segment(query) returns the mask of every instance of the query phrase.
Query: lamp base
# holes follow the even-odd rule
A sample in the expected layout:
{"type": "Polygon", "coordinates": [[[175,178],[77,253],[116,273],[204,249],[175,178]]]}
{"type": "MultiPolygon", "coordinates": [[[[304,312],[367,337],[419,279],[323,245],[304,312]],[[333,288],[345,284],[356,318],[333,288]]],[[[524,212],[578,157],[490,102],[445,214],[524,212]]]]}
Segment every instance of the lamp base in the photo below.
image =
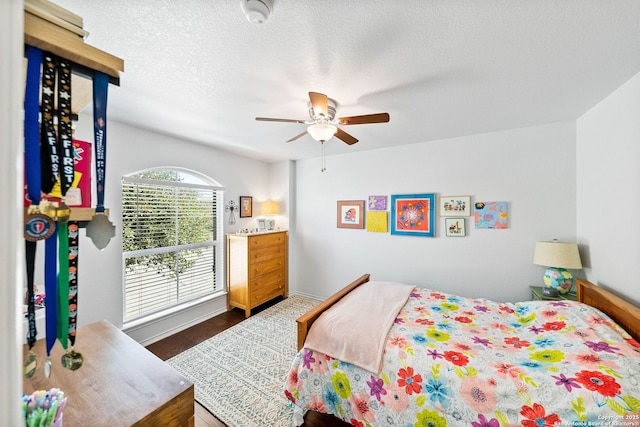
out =
{"type": "Polygon", "coordinates": [[[267,229],[271,231],[275,229],[275,220],[270,218],[269,217],[266,221],[267,225],[267,229]]]}
{"type": "Polygon", "coordinates": [[[565,294],[569,292],[573,287],[574,283],[574,279],[571,273],[566,270],[567,269],[553,267],[549,267],[545,272],[543,278],[544,284],[550,288],[555,289],[561,294],[565,294]]]}

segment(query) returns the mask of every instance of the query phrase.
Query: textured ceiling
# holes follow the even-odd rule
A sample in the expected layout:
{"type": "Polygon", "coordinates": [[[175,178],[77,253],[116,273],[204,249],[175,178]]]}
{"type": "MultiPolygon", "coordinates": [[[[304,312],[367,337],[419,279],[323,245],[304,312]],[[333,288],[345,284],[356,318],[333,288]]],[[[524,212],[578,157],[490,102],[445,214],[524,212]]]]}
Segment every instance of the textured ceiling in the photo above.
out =
{"type": "Polygon", "coordinates": [[[58,4],[82,16],[90,44],[126,60],[120,86],[109,89],[109,119],[200,142],[267,161],[321,156],[320,144],[307,136],[288,144],[284,141],[304,131],[304,124],[256,122],[255,116],[300,119],[308,119],[308,91],[322,92],[338,101],[337,117],[386,112],[392,117],[390,123],[348,126],[343,129],[361,141],[351,147],[334,138],[326,144],[328,155],[575,119],[640,71],[640,1],[636,0],[288,0],[276,0],[270,20],[261,26],[246,21],[239,0],[54,0],[58,4]]]}

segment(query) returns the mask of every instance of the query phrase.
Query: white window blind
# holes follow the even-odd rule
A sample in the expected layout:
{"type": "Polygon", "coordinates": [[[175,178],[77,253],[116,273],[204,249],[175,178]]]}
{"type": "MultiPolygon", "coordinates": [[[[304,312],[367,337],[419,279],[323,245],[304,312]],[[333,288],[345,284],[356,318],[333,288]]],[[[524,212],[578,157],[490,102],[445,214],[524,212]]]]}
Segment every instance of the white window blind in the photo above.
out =
{"type": "Polygon", "coordinates": [[[219,284],[217,264],[219,259],[218,222],[218,200],[221,192],[214,186],[196,183],[183,182],[183,172],[157,170],[123,178],[122,186],[123,260],[124,284],[124,323],[172,308],[219,291],[223,287],[219,284]]]}

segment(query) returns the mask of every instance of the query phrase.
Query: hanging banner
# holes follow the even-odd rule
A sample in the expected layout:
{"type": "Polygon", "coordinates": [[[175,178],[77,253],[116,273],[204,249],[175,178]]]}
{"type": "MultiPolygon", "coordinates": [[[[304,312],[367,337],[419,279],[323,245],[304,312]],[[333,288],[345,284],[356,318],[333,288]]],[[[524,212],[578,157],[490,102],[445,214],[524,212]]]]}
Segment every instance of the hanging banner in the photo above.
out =
{"type": "Polygon", "coordinates": [[[66,195],[66,201],[68,206],[73,207],[92,207],[91,188],[92,149],[92,144],[81,140],[73,139],[74,159],[75,170],[74,175],[74,180],[66,195]]]}
{"type": "MultiPolygon", "coordinates": [[[[92,205],[92,194],[91,190],[92,182],[92,143],[77,139],[73,139],[74,175],[74,180],[66,195],[66,204],[70,207],[81,207],[90,208],[92,205]]],[[[58,203],[62,197],[60,185],[60,181],[58,179],[46,197],[50,202],[58,203]]],[[[30,203],[26,187],[25,185],[24,200],[24,206],[29,207],[30,203]]]]}

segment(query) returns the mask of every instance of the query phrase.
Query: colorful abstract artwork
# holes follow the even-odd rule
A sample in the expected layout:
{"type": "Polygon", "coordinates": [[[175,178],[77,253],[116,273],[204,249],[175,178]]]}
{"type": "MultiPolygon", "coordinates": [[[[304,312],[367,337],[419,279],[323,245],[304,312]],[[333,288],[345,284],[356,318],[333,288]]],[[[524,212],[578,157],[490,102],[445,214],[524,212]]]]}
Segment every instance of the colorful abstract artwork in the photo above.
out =
{"type": "Polygon", "coordinates": [[[432,193],[428,194],[391,195],[391,234],[408,235],[431,237],[435,236],[435,195],[432,193]]]}
{"type": "Polygon", "coordinates": [[[368,210],[375,210],[377,211],[386,210],[387,206],[387,196],[381,195],[371,195],[373,196],[369,196],[368,201],[368,207],[367,205],[368,210]]]}
{"type": "Polygon", "coordinates": [[[475,229],[508,229],[508,202],[477,202],[474,206],[475,210],[474,215],[475,229]]]}
{"type": "Polygon", "coordinates": [[[366,211],[366,230],[369,232],[379,232],[386,233],[388,230],[388,216],[386,211],[366,211]]]}

